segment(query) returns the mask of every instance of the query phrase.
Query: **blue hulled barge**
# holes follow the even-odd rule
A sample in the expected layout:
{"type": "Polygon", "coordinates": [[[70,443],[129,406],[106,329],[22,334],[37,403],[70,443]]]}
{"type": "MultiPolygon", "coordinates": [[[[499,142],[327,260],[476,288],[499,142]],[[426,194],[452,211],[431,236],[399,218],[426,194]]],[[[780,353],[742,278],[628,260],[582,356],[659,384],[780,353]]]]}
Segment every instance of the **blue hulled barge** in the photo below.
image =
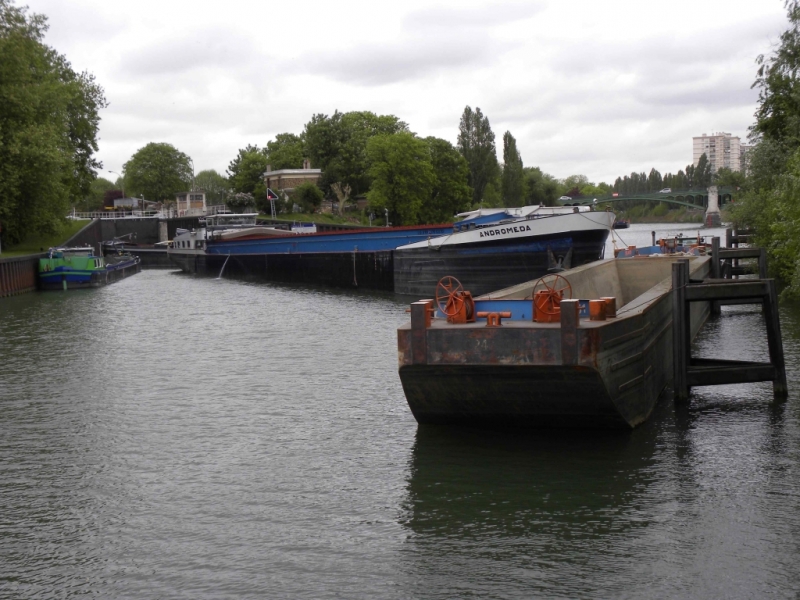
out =
{"type": "Polygon", "coordinates": [[[306,234],[269,227],[255,227],[255,221],[230,226],[217,221],[195,231],[185,231],[177,235],[169,252],[171,260],[186,272],[216,276],[220,274],[273,281],[296,282],[386,290],[407,294],[429,294],[444,272],[456,273],[479,293],[521,282],[544,274],[602,258],[607,237],[614,219],[612,213],[536,207],[467,212],[464,220],[455,224],[360,229],[306,234]]]}

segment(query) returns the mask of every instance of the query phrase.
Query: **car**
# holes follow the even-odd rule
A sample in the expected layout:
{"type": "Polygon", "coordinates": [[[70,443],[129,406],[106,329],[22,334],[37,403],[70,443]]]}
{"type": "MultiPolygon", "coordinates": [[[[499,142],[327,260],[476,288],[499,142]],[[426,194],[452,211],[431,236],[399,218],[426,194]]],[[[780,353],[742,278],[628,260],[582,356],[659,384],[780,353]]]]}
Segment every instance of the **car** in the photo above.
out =
{"type": "Polygon", "coordinates": [[[562,196],[557,199],[560,201],[571,201],[573,200],[572,197],[568,196],[562,196]]]}
{"type": "Polygon", "coordinates": [[[672,192],[671,188],[664,188],[657,192],[663,194],[667,193],[671,193],[672,192]]]}

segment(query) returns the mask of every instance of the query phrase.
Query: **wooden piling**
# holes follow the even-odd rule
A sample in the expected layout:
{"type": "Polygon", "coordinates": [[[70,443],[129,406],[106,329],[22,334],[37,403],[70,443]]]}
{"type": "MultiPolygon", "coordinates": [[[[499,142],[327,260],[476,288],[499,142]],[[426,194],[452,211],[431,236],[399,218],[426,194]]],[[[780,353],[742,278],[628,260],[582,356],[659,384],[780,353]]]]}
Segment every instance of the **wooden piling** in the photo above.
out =
{"type": "MultiPolygon", "coordinates": [[[[715,278],[694,282],[688,281],[688,264],[679,261],[673,264],[672,276],[673,322],[673,362],[675,401],[681,402],[687,401],[691,386],[698,386],[767,381],[773,381],[774,398],[785,398],[788,394],[778,310],[778,298],[774,280],[765,278],[732,280],[715,278]],[[761,304],[764,311],[770,362],[739,361],[708,358],[692,358],[687,326],[692,302],[710,302],[714,305],[725,304],[761,304]]],[[[750,251],[750,256],[758,255],[758,249],[737,249],[720,251],[717,244],[712,243],[712,274],[719,271],[719,256],[731,251],[730,256],[739,257],[750,251]]]]}
{"type": "Polygon", "coordinates": [[[768,279],[767,284],[769,288],[767,299],[763,305],[767,331],[770,360],[777,370],[776,376],[773,380],[773,393],[776,398],[785,398],[789,395],[786,377],[782,341],[779,318],[778,297],[774,279],[768,279]]]}
{"type": "Polygon", "coordinates": [[[684,402],[688,400],[689,388],[687,381],[688,362],[687,351],[690,338],[687,334],[689,325],[687,306],[685,295],[686,286],[689,277],[688,268],[688,261],[680,260],[673,263],[672,268],[673,355],[673,385],[675,402],[684,402]]]}

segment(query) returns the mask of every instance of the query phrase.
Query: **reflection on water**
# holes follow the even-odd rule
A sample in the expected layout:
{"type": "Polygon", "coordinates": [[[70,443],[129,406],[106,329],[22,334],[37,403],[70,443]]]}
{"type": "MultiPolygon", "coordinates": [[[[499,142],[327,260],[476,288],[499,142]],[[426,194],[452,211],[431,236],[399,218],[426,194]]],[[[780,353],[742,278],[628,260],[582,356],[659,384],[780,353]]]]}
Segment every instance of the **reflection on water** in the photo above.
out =
{"type": "MultiPolygon", "coordinates": [[[[147,271],[105,289],[21,296],[0,301],[0,597],[244,598],[249,597],[367,598],[647,597],[651,598],[792,597],[799,587],[800,495],[800,308],[784,306],[781,313],[790,392],[787,402],[773,402],[770,383],[696,389],[688,406],[676,407],[665,397],[648,423],[632,432],[543,431],[524,435],[417,426],[406,405],[397,374],[395,328],[407,319],[405,300],[390,295],[194,278],[161,271],[147,271]]],[[[761,313],[750,307],[730,307],[702,333],[694,348],[695,355],[764,360],[761,313]]],[[[622,233],[649,237],[649,227],[622,233]]]]}

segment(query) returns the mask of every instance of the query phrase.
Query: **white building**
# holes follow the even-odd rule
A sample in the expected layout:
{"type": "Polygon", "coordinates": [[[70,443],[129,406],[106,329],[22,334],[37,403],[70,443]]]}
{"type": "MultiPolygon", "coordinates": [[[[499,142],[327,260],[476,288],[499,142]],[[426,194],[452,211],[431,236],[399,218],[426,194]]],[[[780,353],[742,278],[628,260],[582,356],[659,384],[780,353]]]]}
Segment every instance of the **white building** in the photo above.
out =
{"type": "Polygon", "coordinates": [[[740,171],[742,166],[742,151],[740,137],[723,132],[708,134],[703,133],[700,137],[693,137],[693,163],[696,167],[702,154],[706,154],[711,167],[711,172],[715,173],[719,168],[728,168],[734,171],[740,171]]]}
{"type": "Polygon", "coordinates": [[[176,209],[178,217],[203,216],[206,214],[206,195],[204,191],[198,190],[197,191],[181,192],[176,195],[176,209]]]}

